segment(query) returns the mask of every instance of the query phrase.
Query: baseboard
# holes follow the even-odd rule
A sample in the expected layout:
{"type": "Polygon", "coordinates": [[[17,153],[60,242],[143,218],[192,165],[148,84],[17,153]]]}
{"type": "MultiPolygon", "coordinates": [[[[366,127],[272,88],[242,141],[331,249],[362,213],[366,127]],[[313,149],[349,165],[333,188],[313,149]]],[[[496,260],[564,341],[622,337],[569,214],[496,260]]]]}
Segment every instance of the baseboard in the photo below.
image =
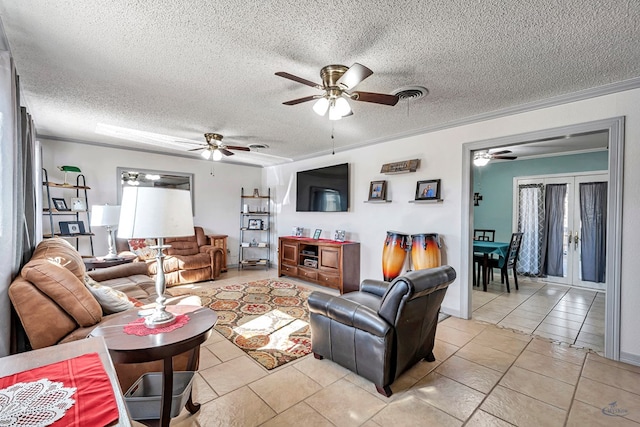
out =
{"type": "Polygon", "coordinates": [[[440,312],[447,315],[455,317],[462,318],[462,317],[459,310],[453,310],[449,308],[441,307],[440,312]]]}
{"type": "Polygon", "coordinates": [[[620,361],[626,363],[637,366],[640,366],[640,355],[637,355],[624,352],[620,352],[620,361]]]}

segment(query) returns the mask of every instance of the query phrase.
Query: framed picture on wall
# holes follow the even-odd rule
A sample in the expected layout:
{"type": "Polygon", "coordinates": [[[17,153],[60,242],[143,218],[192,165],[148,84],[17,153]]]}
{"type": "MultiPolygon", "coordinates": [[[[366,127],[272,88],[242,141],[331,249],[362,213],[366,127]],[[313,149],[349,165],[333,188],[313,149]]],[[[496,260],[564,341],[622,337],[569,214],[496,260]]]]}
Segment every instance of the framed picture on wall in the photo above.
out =
{"type": "Polygon", "coordinates": [[[416,187],[415,200],[436,200],[440,199],[440,179],[433,179],[427,180],[418,181],[416,187]]]}
{"type": "Polygon", "coordinates": [[[248,224],[248,229],[253,230],[258,230],[262,229],[262,222],[264,222],[260,219],[249,219],[248,224]]]}
{"type": "Polygon", "coordinates": [[[380,181],[371,181],[370,185],[369,194],[368,200],[385,200],[386,194],[386,183],[385,179],[380,181]]]}

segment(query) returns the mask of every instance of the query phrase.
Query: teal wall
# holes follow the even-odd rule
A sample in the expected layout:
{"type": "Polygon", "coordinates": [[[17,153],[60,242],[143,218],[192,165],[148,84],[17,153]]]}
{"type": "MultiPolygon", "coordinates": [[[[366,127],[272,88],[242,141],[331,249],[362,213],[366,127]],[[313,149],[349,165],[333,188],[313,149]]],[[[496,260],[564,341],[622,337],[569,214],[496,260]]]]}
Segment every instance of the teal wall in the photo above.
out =
{"type": "Polygon", "coordinates": [[[474,228],[483,229],[496,229],[495,241],[509,242],[512,231],[513,183],[513,177],[606,170],[608,169],[608,151],[602,151],[589,153],[525,160],[497,162],[491,162],[483,167],[473,167],[474,192],[479,192],[483,198],[478,206],[474,206],[474,228]]]}

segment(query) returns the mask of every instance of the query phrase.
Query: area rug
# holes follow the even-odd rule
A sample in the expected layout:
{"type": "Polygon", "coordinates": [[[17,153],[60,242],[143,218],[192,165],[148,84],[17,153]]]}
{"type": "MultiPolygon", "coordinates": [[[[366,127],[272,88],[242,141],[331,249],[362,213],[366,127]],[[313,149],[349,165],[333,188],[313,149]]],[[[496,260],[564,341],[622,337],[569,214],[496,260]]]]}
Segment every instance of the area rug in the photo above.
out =
{"type": "Polygon", "coordinates": [[[252,282],[209,289],[185,289],[173,288],[168,291],[174,296],[186,294],[199,295],[203,305],[215,310],[218,315],[218,320],[214,328],[230,341],[269,370],[311,353],[311,343],[307,300],[310,290],[286,281],[275,279],[266,279],[252,282]]]}

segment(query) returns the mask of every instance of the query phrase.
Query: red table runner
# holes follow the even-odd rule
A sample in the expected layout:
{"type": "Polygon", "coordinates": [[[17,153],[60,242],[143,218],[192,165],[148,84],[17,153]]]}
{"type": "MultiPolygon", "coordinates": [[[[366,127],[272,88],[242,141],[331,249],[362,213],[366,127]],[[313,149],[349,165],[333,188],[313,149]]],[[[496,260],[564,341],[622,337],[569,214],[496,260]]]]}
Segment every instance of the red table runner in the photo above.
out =
{"type": "Polygon", "coordinates": [[[183,326],[188,323],[189,317],[185,314],[177,314],[175,322],[167,326],[156,328],[150,328],[145,325],[145,318],[143,317],[137,319],[127,324],[123,327],[123,331],[127,334],[141,336],[170,332],[183,326]]]}
{"type": "MultiPolygon", "coordinates": [[[[70,396],[75,402],[66,412],[63,416],[51,425],[56,427],[71,426],[109,426],[119,419],[119,413],[112,386],[108,376],[97,353],[90,353],[84,355],[7,376],[0,378],[0,391],[18,383],[29,383],[44,379],[54,382],[59,382],[68,388],[75,387],[76,391],[70,396]]],[[[32,414],[37,407],[36,399],[29,408],[32,414]]],[[[0,407],[4,404],[9,404],[0,400],[0,407]]],[[[14,398],[20,398],[20,394],[16,394],[14,398]]],[[[28,425],[19,422],[15,425],[28,425]]],[[[51,351],[55,351],[55,347],[51,347],[51,351]]]]}

